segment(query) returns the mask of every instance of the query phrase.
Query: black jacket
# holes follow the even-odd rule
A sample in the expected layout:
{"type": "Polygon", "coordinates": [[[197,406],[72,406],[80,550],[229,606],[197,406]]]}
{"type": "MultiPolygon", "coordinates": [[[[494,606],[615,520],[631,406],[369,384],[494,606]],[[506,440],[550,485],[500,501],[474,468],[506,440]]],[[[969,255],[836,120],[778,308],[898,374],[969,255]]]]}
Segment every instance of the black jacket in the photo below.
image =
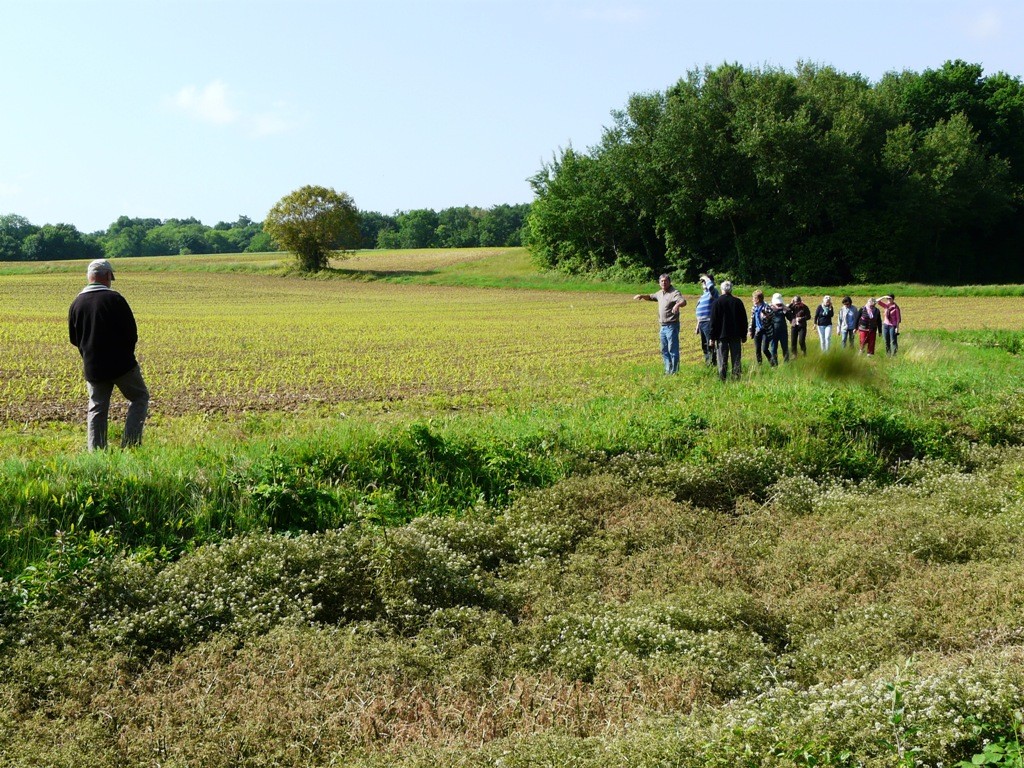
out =
{"type": "Polygon", "coordinates": [[[747,316],[743,301],[731,294],[723,293],[712,303],[710,323],[711,323],[710,338],[717,341],[735,339],[746,340],[747,332],[747,316]]]}
{"type": "Polygon", "coordinates": [[[85,379],[91,382],[110,381],[130,371],[138,364],[134,354],[137,341],[137,326],[132,312],[126,300],[116,291],[103,287],[94,288],[90,286],[76,297],[69,308],[68,323],[70,342],[78,348],[83,360],[85,379]]]}
{"type": "Polygon", "coordinates": [[[882,316],[881,312],[876,306],[873,317],[868,315],[866,306],[859,310],[857,321],[857,330],[870,331],[874,331],[881,334],[882,328],[882,316]]]}

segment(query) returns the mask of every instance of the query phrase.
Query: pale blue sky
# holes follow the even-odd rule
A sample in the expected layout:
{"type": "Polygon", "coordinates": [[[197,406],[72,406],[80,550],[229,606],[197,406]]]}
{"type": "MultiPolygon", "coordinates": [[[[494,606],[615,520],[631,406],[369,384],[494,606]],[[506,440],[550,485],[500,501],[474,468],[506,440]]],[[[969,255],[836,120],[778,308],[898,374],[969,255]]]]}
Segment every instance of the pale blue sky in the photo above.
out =
{"type": "Polygon", "coordinates": [[[281,196],[307,183],[349,192],[360,209],[382,211],[527,202],[532,195],[527,181],[561,146],[590,147],[633,92],[662,91],[693,68],[730,62],[791,68],[802,59],[877,79],[890,70],[938,68],[948,58],[981,63],[987,71],[1024,76],[1024,1],[1005,0],[453,0],[5,0],[0,17],[0,213],[18,213],[36,224],[68,222],[87,232],[105,228],[120,215],[162,218],[195,216],[208,225],[244,214],[259,221],[281,196]]]}

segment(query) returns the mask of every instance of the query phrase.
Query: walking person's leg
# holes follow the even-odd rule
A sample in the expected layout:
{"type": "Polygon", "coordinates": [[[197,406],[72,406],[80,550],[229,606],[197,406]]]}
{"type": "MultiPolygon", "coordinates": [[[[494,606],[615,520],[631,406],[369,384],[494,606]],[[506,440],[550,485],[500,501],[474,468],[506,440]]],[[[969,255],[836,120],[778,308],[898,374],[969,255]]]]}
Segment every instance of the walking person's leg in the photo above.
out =
{"type": "Polygon", "coordinates": [[[721,341],[716,344],[716,360],[719,377],[724,382],[727,377],[729,351],[727,341],[721,341]]]}
{"type": "Polygon", "coordinates": [[[113,382],[90,382],[86,381],[89,397],[87,419],[87,447],[90,451],[106,448],[107,444],[108,419],[110,400],[113,389],[113,382]]]}
{"type": "Polygon", "coordinates": [[[699,326],[702,340],[702,346],[705,358],[705,364],[709,366],[715,366],[717,358],[717,351],[715,346],[710,337],[711,326],[710,321],[702,321],[699,326]]]}
{"type": "Polygon", "coordinates": [[[140,367],[136,366],[133,370],[115,380],[114,383],[129,402],[122,442],[122,448],[141,444],[143,428],[148,412],[149,392],[142,375],[140,367]]]}
{"type": "Polygon", "coordinates": [[[662,325],[659,334],[661,351],[663,358],[664,371],[667,375],[672,372],[671,367],[671,362],[670,335],[669,331],[672,326],[662,325]]]}
{"type": "Polygon", "coordinates": [[[734,339],[729,342],[730,353],[732,360],[732,376],[734,380],[738,380],[741,376],[742,372],[741,353],[742,355],[742,341],[739,339],[734,339]]]}
{"type": "Polygon", "coordinates": [[[883,326],[883,332],[887,356],[891,356],[896,354],[897,346],[897,336],[895,326],[883,326]]]}

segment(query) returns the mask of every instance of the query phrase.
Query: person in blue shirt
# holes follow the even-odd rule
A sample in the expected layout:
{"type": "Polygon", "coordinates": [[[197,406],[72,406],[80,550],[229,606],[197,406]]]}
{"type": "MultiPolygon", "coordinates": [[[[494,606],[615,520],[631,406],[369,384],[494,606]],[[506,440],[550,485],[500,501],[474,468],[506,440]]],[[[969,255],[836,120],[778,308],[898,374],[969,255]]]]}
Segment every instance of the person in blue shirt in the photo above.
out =
{"type": "Polygon", "coordinates": [[[715,347],[711,340],[710,333],[711,306],[714,300],[718,298],[719,293],[711,276],[705,273],[698,278],[704,291],[696,303],[695,311],[696,317],[696,333],[700,335],[705,364],[714,367],[717,363],[715,347]]]}
{"type": "Polygon", "coordinates": [[[770,327],[763,322],[763,313],[767,308],[762,290],[756,290],[753,294],[753,302],[749,330],[749,334],[754,343],[757,364],[761,364],[764,358],[771,362],[771,353],[769,347],[771,336],[770,327]]]}
{"type": "Polygon", "coordinates": [[[857,323],[857,319],[859,315],[859,308],[853,305],[852,300],[850,296],[844,296],[841,302],[842,305],[838,313],[837,328],[837,332],[841,339],[842,347],[846,349],[848,345],[851,350],[855,348],[855,340],[857,323]]]}

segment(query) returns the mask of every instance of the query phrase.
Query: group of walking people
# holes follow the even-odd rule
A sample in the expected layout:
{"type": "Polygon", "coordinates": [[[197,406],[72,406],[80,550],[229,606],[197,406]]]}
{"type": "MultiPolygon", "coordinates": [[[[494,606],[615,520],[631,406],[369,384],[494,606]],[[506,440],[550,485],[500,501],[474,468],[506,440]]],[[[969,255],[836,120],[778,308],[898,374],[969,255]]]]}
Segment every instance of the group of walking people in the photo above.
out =
{"type": "Polygon", "coordinates": [[[780,358],[785,361],[802,353],[807,355],[807,327],[812,324],[817,330],[821,352],[829,352],[833,336],[839,337],[843,348],[856,349],[869,356],[874,355],[878,336],[883,336],[887,356],[897,355],[899,330],[902,319],[900,307],[891,293],[878,299],[868,298],[864,306],[857,308],[849,295],[843,297],[839,307],[835,307],[831,295],[825,295],[813,313],[798,294],[787,305],[780,293],[774,293],[770,304],[765,302],[763,291],[758,290],[753,293],[753,304],[750,316],[749,335],[755,342],[755,353],[758,364],[765,358],[773,365],[777,365],[780,358]],[[782,346],[781,357],[777,349],[782,346]]]}
{"type": "MultiPolygon", "coordinates": [[[[892,293],[877,299],[870,297],[860,309],[854,305],[850,296],[843,296],[839,307],[835,307],[831,296],[826,295],[813,311],[798,295],[786,304],[781,293],[773,293],[770,304],[761,290],[754,291],[752,308],[748,314],[741,299],[733,295],[733,284],[726,279],[718,290],[711,275],[701,274],[702,293],[695,304],[696,334],[700,337],[705,363],[710,366],[717,366],[720,378],[726,379],[731,371],[733,378],[741,376],[741,345],[749,338],[755,342],[755,354],[758,365],[766,360],[773,366],[807,352],[807,327],[812,324],[817,330],[821,352],[829,352],[833,336],[839,336],[843,348],[856,349],[869,356],[874,355],[877,337],[883,336],[887,356],[897,354],[901,311],[892,293]]],[[[679,365],[679,312],[688,302],[671,283],[671,276],[666,273],[659,277],[660,290],[652,294],[636,294],[634,300],[658,301],[661,347],[666,374],[676,373],[679,365]]]]}

